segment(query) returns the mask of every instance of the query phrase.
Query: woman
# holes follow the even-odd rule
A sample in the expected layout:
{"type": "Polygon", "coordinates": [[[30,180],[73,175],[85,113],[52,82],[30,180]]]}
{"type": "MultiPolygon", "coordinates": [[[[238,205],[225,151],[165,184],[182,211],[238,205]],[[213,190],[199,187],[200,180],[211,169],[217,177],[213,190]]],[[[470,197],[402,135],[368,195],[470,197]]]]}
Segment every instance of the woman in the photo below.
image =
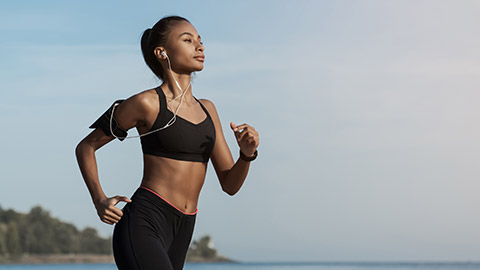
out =
{"type": "Polygon", "coordinates": [[[183,269],[186,253],[193,233],[199,194],[204,182],[208,161],[210,157],[223,190],[230,195],[234,195],[241,187],[248,173],[250,161],[256,158],[259,141],[258,131],[247,124],[237,125],[230,123],[240,149],[240,157],[235,163],[223,134],[221,124],[214,104],[206,99],[197,100],[191,93],[191,72],[202,71],[204,63],[204,48],[200,36],[192,24],[183,17],[171,16],[162,19],[143,33],[141,45],[144,58],[148,66],[163,82],[159,87],[141,92],[125,100],[119,100],[91,126],[94,130],[79,143],[76,149],[78,163],[100,219],[107,224],[115,224],[113,239],[113,248],[116,263],[119,269],[183,269]],[[124,196],[107,197],[101,187],[98,177],[95,155],[95,151],[115,138],[122,140],[127,136],[127,130],[134,127],[140,132],[144,163],[144,173],[141,185],[135,192],[131,200],[124,196]],[[121,211],[115,205],[121,201],[128,202],[121,211]]]}

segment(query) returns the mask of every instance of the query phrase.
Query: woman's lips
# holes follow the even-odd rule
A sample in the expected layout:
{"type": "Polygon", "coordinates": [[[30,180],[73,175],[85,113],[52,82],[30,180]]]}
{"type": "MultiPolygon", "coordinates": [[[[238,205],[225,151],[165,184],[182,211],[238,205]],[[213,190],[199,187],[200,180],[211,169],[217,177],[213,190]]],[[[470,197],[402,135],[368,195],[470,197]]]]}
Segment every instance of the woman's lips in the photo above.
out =
{"type": "Polygon", "coordinates": [[[198,57],[193,57],[196,59],[202,62],[204,62],[204,56],[196,56],[198,57]]]}

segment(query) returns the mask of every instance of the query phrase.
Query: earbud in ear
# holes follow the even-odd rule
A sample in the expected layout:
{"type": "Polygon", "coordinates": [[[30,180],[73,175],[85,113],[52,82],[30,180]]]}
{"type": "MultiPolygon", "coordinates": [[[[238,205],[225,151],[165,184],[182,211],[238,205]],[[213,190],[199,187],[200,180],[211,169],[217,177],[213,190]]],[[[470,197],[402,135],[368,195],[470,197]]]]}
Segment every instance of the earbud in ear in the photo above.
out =
{"type": "Polygon", "coordinates": [[[165,51],[162,51],[161,54],[162,55],[166,57],[167,55],[165,51]]]}

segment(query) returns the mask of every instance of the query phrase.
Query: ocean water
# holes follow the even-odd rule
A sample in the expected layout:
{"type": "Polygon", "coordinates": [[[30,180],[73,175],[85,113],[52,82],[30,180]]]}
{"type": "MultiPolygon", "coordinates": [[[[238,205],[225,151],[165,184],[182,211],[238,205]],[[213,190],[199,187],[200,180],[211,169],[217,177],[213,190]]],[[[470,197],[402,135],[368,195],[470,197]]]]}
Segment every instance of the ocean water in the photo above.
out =
{"type": "MultiPolygon", "coordinates": [[[[378,270],[476,270],[480,270],[480,262],[408,262],[397,263],[377,262],[363,262],[359,263],[351,262],[347,263],[329,262],[324,262],[320,263],[189,263],[185,265],[184,270],[252,270],[256,269],[261,270],[348,270],[365,270],[369,269],[378,270]]],[[[117,268],[112,264],[46,264],[44,265],[0,265],[0,270],[90,270],[116,270],[117,268]]]]}

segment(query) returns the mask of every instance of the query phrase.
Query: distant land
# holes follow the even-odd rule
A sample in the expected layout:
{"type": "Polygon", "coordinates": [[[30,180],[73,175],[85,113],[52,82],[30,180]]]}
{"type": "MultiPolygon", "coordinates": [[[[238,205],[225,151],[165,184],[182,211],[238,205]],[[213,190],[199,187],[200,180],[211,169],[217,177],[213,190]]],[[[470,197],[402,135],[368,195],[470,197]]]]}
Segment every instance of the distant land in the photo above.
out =
{"type": "MultiPolygon", "coordinates": [[[[89,227],[79,231],[73,224],[64,222],[56,218],[51,217],[50,213],[39,206],[31,208],[30,213],[20,213],[11,209],[5,210],[0,207],[0,264],[23,263],[33,264],[38,263],[105,263],[114,262],[111,244],[112,239],[100,237],[96,229],[89,227]]],[[[233,262],[233,260],[219,254],[215,248],[211,237],[207,235],[192,242],[187,253],[187,262],[233,262]]]]}

